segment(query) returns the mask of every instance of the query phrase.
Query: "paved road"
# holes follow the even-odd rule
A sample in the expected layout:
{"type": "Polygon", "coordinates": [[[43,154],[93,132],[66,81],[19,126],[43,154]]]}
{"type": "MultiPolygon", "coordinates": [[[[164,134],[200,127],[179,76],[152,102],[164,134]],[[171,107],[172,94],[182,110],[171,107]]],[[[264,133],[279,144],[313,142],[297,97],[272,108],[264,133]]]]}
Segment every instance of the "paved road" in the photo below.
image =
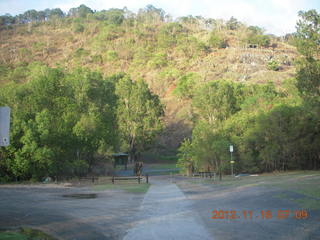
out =
{"type": "Polygon", "coordinates": [[[307,210],[309,215],[308,219],[294,219],[294,212],[302,209],[298,205],[291,201],[278,197],[284,194],[288,196],[292,199],[300,199],[303,195],[278,188],[269,186],[254,186],[225,187],[213,184],[191,183],[189,179],[177,179],[178,186],[192,203],[191,208],[199,214],[204,224],[210,233],[214,236],[215,240],[239,240],[248,239],[307,240],[320,240],[320,210],[307,210]],[[211,219],[213,209],[227,211],[235,210],[240,219],[211,219]],[[286,219],[278,219],[277,215],[279,210],[290,210],[290,216],[286,219]],[[262,219],[261,211],[271,211],[273,218],[266,219],[262,219]],[[244,217],[243,213],[244,209],[248,213],[252,211],[252,219],[244,217]]]}
{"type": "Polygon", "coordinates": [[[122,239],[128,229],[131,225],[132,219],[139,208],[143,199],[143,194],[128,193],[121,191],[109,191],[95,192],[88,188],[51,188],[47,186],[37,187],[33,186],[19,187],[4,187],[0,186],[0,229],[10,229],[24,226],[41,230],[61,240],[115,240],[122,239]],[[76,194],[91,194],[96,193],[96,198],[87,199],[64,197],[65,195],[76,194]]]}
{"type": "Polygon", "coordinates": [[[206,240],[213,239],[205,228],[200,218],[196,212],[192,210],[190,200],[188,200],[179,188],[173,183],[171,183],[167,180],[157,180],[153,179],[151,187],[145,196],[139,211],[137,214],[138,221],[136,222],[134,227],[129,230],[127,235],[124,238],[124,240],[134,240],[138,239],[143,240],[161,240],[165,239],[168,240],[172,239],[173,240],[178,239],[189,240],[199,239],[206,240]]]}
{"type": "Polygon", "coordinates": [[[237,240],[248,239],[262,239],[299,240],[320,239],[320,210],[310,210],[308,219],[298,220],[292,218],[277,220],[277,210],[300,210],[299,206],[293,202],[276,196],[283,193],[294,199],[301,198],[299,194],[279,189],[274,187],[254,186],[224,187],[217,184],[194,183],[193,179],[175,178],[177,185],[171,182],[168,176],[159,176],[150,178],[151,186],[146,195],[129,193],[121,191],[109,191],[96,192],[89,188],[51,188],[47,186],[39,187],[29,186],[23,187],[13,186],[5,187],[0,185],[0,230],[17,227],[26,226],[42,230],[60,239],[67,240],[86,240],[90,239],[105,240],[158,239],[180,239],[184,240],[193,239],[237,240]],[[213,209],[228,210],[236,210],[240,215],[243,210],[253,211],[255,217],[251,220],[247,220],[242,217],[234,220],[222,219],[211,219],[213,209]],[[85,194],[87,193],[97,193],[96,198],[88,199],[67,198],[63,195],[74,194],[85,194]],[[256,218],[262,210],[270,210],[274,214],[272,219],[267,219],[256,218]]]}

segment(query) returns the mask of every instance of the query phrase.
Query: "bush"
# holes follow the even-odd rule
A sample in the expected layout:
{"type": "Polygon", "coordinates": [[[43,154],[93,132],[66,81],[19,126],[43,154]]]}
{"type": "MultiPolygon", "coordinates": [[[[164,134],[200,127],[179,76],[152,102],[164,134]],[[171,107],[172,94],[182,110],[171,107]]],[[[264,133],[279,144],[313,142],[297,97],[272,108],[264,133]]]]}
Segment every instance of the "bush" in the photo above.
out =
{"type": "Polygon", "coordinates": [[[209,41],[210,46],[216,48],[226,48],[228,46],[227,42],[218,35],[214,33],[212,33],[210,38],[209,41]]]}
{"type": "Polygon", "coordinates": [[[267,65],[268,70],[279,71],[280,69],[280,65],[277,61],[273,60],[272,60],[268,62],[267,65]]]}
{"type": "Polygon", "coordinates": [[[261,34],[252,34],[252,33],[247,37],[246,42],[249,44],[256,44],[260,46],[267,47],[269,47],[270,43],[270,41],[271,41],[269,36],[261,34]]]}
{"type": "Polygon", "coordinates": [[[73,25],[73,31],[76,33],[82,33],[84,30],[84,26],[79,22],[75,22],[73,25]]]}
{"type": "Polygon", "coordinates": [[[113,61],[118,59],[118,53],[116,51],[110,50],[108,52],[107,50],[106,57],[105,55],[107,61],[113,61]]]}
{"type": "Polygon", "coordinates": [[[182,76],[178,81],[177,85],[174,91],[174,94],[178,96],[180,98],[189,99],[187,98],[192,98],[194,93],[194,87],[199,77],[196,73],[187,73],[187,74],[182,76]]]}
{"type": "Polygon", "coordinates": [[[165,53],[156,53],[153,57],[148,63],[149,66],[153,68],[157,68],[166,66],[167,64],[167,54],[165,53]]]}

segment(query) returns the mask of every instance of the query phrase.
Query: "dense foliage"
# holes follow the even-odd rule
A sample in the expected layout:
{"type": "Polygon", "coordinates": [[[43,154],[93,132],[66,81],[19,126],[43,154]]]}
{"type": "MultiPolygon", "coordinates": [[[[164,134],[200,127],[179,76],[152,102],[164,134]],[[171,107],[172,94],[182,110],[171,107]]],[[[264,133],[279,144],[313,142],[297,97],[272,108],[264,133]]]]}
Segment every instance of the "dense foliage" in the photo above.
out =
{"type": "MultiPolygon", "coordinates": [[[[157,97],[151,94],[147,86],[142,82],[134,83],[126,76],[120,74],[105,78],[100,73],[80,68],[70,72],[66,72],[60,69],[47,67],[40,64],[26,66],[25,77],[28,81],[22,84],[12,82],[1,88],[0,97],[0,105],[9,105],[12,109],[11,143],[9,147],[1,149],[0,173],[3,180],[9,180],[13,178],[22,179],[40,179],[46,176],[67,176],[82,175],[91,171],[94,164],[98,161],[106,161],[113,152],[121,150],[126,151],[132,151],[125,145],[130,145],[132,140],[122,137],[128,134],[123,126],[125,118],[131,121],[130,116],[123,111],[122,102],[126,102],[128,97],[137,101],[130,101],[129,110],[140,115],[140,119],[133,119],[138,124],[135,134],[137,141],[143,142],[147,140],[141,138],[148,136],[148,142],[152,141],[155,134],[159,130],[160,120],[157,115],[161,114],[162,108],[157,97]],[[128,81],[138,89],[133,89],[130,93],[126,91],[128,81]],[[147,121],[143,116],[150,116],[147,121]]],[[[134,154],[137,154],[145,148],[141,143],[134,154]]]]}
{"type": "Polygon", "coordinates": [[[175,148],[192,130],[192,136],[180,144],[178,165],[187,170],[213,169],[221,173],[230,171],[228,146],[234,144],[235,171],[240,172],[257,172],[293,169],[319,169],[319,78],[320,74],[319,53],[319,16],[316,11],[300,12],[297,32],[282,40],[264,33],[263,29],[255,26],[247,26],[232,17],[229,21],[191,16],[181,17],[175,20],[161,9],[150,5],[134,13],[125,8],[94,11],[83,4],[64,13],[60,9],[30,10],[17,16],[5,15],[0,17],[0,37],[2,41],[0,65],[0,104],[12,107],[12,121],[11,146],[1,150],[0,176],[3,180],[39,178],[46,176],[67,176],[88,174],[99,161],[105,161],[113,152],[128,151],[131,159],[136,159],[141,152],[152,147],[151,143],[165,126],[167,138],[158,142],[159,148],[166,150],[165,142],[175,142],[175,148]],[[297,60],[296,69],[292,64],[297,55],[295,48],[286,43],[294,43],[302,56],[297,60]],[[165,110],[157,95],[161,96],[166,105],[165,110]],[[293,76],[295,69],[297,73],[293,79],[283,80],[293,76]]]}
{"type": "MultiPolygon", "coordinates": [[[[319,22],[320,18],[316,11],[312,10],[307,12],[300,12],[300,20],[297,25],[296,43],[302,55],[297,64],[297,70],[296,78],[284,82],[282,87],[278,89],[271,83],[264,85],[244,84],[225,81],[211,81],[195,92],[192,99],[194,110],[197,114],[196,124],[192,134],[192,141],[186,139],[179,149],[179,159],[178,166],[182,166],[189,174],[191,170],[208,169],[213,169],[218,172],[230,173],[230,166],[229,145],[233,145],[235,149],[234,155],[236,160],[235,167],[237,172],[249,172],[254,173],[268,171],[296,169],[320,169],[320,116],[319,106],[320,88],[319,39],[320,33],[319,22]]],[[[258,32],[257,28],[251,30],[258,32]]],[[[273,63],[270,67],[274,68],[273,63]]]]}

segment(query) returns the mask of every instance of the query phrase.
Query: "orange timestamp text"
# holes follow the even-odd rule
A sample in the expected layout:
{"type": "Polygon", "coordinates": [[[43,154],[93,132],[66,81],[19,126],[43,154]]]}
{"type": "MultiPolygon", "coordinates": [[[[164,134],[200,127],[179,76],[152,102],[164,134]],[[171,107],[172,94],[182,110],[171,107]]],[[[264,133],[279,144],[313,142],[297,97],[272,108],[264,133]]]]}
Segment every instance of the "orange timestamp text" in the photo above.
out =
{"type": "Polygon", "coordinates": [[[259,211],[247,210],[238,211],[234,210],[224,210],[214,209],[212,212],[211,219],[243,219],[247,220],[262,219],[269,219],[276,218],[281,220],[289,218],[300,219],[307,219],[309,215],[307,211],[308,210],[290,210],[280,209],[275,212],[273,212],[270,210],[263,210],[259,211]]]}

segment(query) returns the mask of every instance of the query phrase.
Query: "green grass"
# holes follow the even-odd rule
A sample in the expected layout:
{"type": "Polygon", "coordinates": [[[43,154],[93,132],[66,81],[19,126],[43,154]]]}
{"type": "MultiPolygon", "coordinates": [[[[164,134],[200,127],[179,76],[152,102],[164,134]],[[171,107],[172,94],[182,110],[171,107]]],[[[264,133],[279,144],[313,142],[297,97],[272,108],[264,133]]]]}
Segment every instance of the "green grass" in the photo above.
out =
{"type": "Polygon", "coordinates": [[[168,162],[172,162],[176,163],[178,159],[179,158],[175,155],[166,155],[168,156],[161,155],[163,156],[159,156],[159,160],[162,161],[168,162]]]}
{"type": "Polygon", "coordinates": [[[149,164],[144,167],[147,167],[149,169],[174,169],[176,168],[176,164],[174,163],[164,163],[162,164],[149,164]]]}
{"type": "Polygon", "coordinates": [[[30,238],[25,235],[22,234],[17,232],[0,232],[0,239],[3,240],[29,240],[30,238]]]}
{"type": "Polygon", "coordinates": [[[178,174],[179,172],[179,170],[170,170],[170,169],[166,171],[153,171],[149,173],[149,176],[162,175],[178,174]]]}
{"type": "Polygon", "coordinates": [[[127,192],[134,193],[145,193],[148,191],[150,184],[144,183],[139,184],[137,183],[125,183],[119,182],[118,184],[117,182],[114,184],[109,183],[107,184],[102,184],[96,185],[92,187],[95,191],[114,190],[123,190],[127,192]]]}
{"type": "Polygon", "coordinates": [[[27,228],[21,228],[20,230],[16,231],[1,231],[0,234],[0,239],[3,240],[55,240],[52,237],[38,230],[27,228]]]}

